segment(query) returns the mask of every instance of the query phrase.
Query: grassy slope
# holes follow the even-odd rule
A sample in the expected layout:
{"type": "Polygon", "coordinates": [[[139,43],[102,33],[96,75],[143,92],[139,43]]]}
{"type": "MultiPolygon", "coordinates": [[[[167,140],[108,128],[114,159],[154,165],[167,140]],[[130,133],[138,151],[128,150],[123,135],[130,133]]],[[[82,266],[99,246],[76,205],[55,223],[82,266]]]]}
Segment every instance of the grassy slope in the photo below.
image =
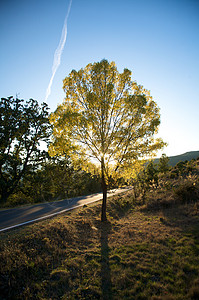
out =
{"type": "MultiPolygon", "coordinates": [[[[199,211],[198,190],[194,190],[196,194],[188,194],[194,197],[187,202],[182,196],[182,185],[168,190],[168,181],[165,184],[145,195],[145,204],[141,205],[140,199],[135,200],[132,191],[127,194],[113,197],[108,203],[109,221],[103,224],[100,221],[101,203],[79,209],[66,215],[62,216],[7,233],[1,234],[0,241],[0,299],[155,299],[198,299],[199,295],[199,211]]],[[[194,177],[194,182],[198,183],[198,178],[194,177]]]]}

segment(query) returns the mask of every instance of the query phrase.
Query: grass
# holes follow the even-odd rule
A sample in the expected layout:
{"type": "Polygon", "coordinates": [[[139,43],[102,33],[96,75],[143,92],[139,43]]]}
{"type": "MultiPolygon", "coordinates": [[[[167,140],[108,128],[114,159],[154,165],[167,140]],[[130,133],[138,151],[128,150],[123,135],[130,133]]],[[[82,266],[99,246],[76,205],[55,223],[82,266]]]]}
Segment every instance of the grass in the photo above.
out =
{"type": "MultiPolygon", "coordinates": [[[[0,234],[0,299],[151,299],[199,299],[199,203],[196,198],[189,202],[184,200],[182,184],[170,189],[166,199],[165,191],[166,187],[162,185],[153,192],[148,191],[145,204],[139,205],[135,200],[132,192],[112,197],[108,202],[108,221],[104,223],[100,222],[101,203],[97,203],[87,206],[64,215],[16,230],[0,234]]],[[[185,187],[186,200],[189,195],[185,187]]]]}

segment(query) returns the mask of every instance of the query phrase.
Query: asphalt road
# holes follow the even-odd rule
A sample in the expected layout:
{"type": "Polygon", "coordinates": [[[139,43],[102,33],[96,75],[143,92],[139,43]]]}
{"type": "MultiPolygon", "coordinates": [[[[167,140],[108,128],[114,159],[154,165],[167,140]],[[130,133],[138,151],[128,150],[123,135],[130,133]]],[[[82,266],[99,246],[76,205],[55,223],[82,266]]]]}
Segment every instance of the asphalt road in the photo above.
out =
{"type": "MultiPolygon", "coordinates": [[[[44,203],[28,206],[18,208],[2,210],[0,212],[0,232],[2,232],[19,227],[20,226],[24,226],[34,222],[37,222],[47,218],[55,216],[59,214],[63,213],[90,203],[98,201],[102,199],[102,193],[91,195],[78,197],[54,202],[50,202],[44,203]]],[[[121,193],[129,189],[119,189],[113,190],[108,192],[108,197],[112,196],[116,194],[121,193]]]]}

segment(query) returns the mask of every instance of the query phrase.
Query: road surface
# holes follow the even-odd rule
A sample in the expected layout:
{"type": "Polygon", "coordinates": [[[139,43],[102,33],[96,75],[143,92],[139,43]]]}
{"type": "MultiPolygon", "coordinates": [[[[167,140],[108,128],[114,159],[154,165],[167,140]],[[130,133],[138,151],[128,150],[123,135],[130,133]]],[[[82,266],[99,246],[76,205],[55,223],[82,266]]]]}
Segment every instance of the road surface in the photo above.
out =
{"type": "MultiPolygon", "coordinates": [[[[40,221],[47,218],[52,217],[57,215],[88,204],[94,202],[98,201],[102,199],[102,193],[98,193],[96,194],[87,196],[83,196],[69,199],[52,202],[43,203],[29,206],[11,209],[1,210],[0,213],[0,233],[11,229],[18,228],[16,227],[27,225],[34,222],[40,221]]],[[[108,192],[108,197],[121,193],[129,189],[125,188],[113,190],[108,192]]]]}

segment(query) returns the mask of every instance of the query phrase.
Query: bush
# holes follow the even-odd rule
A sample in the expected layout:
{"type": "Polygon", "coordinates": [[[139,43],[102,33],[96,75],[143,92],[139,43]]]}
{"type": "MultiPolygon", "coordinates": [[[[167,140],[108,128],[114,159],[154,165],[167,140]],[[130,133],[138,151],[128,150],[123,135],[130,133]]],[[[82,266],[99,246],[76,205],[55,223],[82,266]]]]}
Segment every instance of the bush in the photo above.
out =
{"type": "Polygon", "coordinates": [[[8,197],[10,198],[8,198],[6,203],[2,204],[2,207],[15,207],[19,205],[22,205],[34,203],[34,202],[31,196],[25,196],[22,192],[18,191],[20,192],[13,194],[8,197]]]}
{"type": "Polygon", "coordinates": [[[185,183],[174,189],[174,193],[177,197],[180,202],[185,203],[193,202],[198,200],[198,192],[195,184],[191,182],[185,182],[185,183]]]}

